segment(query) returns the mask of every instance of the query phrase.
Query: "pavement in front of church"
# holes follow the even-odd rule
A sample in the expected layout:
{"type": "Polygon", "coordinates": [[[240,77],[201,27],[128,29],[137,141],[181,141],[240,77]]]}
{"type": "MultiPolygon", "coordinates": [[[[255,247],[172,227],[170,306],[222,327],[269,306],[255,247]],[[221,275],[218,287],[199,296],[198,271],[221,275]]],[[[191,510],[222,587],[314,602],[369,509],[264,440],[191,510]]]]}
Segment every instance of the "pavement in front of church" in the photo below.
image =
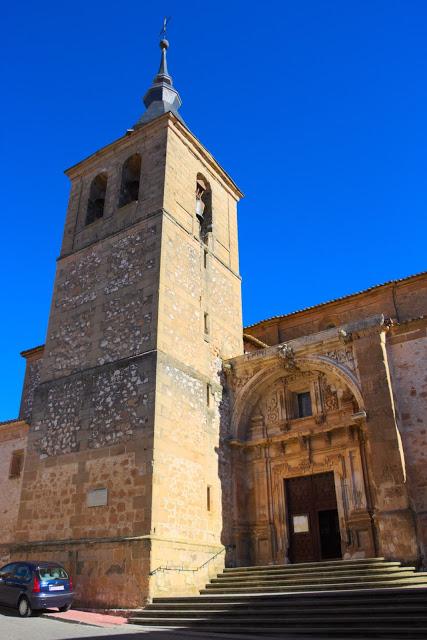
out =
{"type": "MultiPolygon", "coordinates": [[[[124,618],[116,616],[112,617],[105,615],[72,610],[66,614],[51,614],[35,615],[29,618],[20,618],[16,611],[1,607],[0,612],[0,640],[97,640],[102,637],[111,640],[186,640],[207,640],[212,639],[231,640],[253,639],[257,637],[237,634],[210,634],[206,632],[195,632],[182,630],[153,628],[127,624],[124,618]]],[[[269,640],[265,636],[262,640],[269,640]]]]}

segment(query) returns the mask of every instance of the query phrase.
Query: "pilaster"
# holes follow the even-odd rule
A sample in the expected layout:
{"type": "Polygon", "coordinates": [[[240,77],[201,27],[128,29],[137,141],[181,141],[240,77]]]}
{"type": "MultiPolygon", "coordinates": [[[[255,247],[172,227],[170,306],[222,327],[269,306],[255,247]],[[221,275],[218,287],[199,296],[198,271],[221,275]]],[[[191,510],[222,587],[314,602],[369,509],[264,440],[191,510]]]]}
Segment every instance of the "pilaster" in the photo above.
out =
{"type": "Polygon", "coordinates": [[[354,351],[357,360],[367,419],[363,427],[368,474],[369,490],[372,500],[373,514],[377,535],[378,553],[387,558],[398,558],[404,561],[413,561],[418,557],[418,551],[413,516],[409,504],[407,491],[405,462],[400,435],[396,423],[394,403],[390,381],[389,365],[385,345],[387,326],[383,324],[359,331],[352,336],[354,351]]]}

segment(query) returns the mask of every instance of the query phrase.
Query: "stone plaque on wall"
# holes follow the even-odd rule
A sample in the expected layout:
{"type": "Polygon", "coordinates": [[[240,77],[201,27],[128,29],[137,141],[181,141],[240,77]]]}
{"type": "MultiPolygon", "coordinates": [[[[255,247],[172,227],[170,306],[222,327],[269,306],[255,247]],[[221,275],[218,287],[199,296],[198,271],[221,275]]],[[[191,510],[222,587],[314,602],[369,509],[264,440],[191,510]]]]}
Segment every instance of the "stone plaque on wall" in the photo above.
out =
{"type": "Polygon", "coordinates": [[[107,505],[108,501],[108,491],[105,487],[101,489],[97,489],[88,491],[87,496],[87,506],[90,507],[103,506],[107,505]]]}

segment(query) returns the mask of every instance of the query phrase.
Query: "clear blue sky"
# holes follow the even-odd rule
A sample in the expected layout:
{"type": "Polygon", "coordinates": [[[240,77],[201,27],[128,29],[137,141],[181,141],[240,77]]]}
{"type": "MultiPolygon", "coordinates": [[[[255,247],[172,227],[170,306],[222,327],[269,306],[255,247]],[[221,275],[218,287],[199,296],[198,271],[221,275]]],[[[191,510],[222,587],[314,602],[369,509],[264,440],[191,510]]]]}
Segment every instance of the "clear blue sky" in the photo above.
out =
{"type": "Polygon", "coordinates": [[[141,98],[156,72],[159,60],[158,35],[163,14],[171,15],[169,66],[183,101],[182,114],[191,129],[236,181],[246,196],[239,211],[245,323],[301,308],[425,269],[427,185],[427,3],[423,0],[283,0],[279,2],[163,2],[79,0],[69,3],[25,0],[6,4],[2,11],[2,100],[0,106],[2,161],[1,180],[2,222],[0,265],[2,300],[1,325],[0,420],[17,416],[23,369],[19,351],[44,342],[54,274],[68,197],[68,183],[63,170],[121,135],[142,113],[141,98]]]}

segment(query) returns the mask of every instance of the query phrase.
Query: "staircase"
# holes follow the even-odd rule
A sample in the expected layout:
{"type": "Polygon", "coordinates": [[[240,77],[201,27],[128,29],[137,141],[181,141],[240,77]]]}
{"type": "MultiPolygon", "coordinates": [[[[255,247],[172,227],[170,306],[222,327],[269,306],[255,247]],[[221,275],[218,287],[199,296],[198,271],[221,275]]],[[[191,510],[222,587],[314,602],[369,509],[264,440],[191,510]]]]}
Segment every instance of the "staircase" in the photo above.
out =
{"type": "Polygon", "coordinates": [[[236,633],[288,638],[420,638],[427,638],[427,573],[416,573],[413,567],[402,567],[399,562],[388,562],[381,558],[339,561],[226,569],[214,579],[196,597],[158,597],[145,609],[134,613],[129,622],[141,625],[223,633],[236,633]]]}

